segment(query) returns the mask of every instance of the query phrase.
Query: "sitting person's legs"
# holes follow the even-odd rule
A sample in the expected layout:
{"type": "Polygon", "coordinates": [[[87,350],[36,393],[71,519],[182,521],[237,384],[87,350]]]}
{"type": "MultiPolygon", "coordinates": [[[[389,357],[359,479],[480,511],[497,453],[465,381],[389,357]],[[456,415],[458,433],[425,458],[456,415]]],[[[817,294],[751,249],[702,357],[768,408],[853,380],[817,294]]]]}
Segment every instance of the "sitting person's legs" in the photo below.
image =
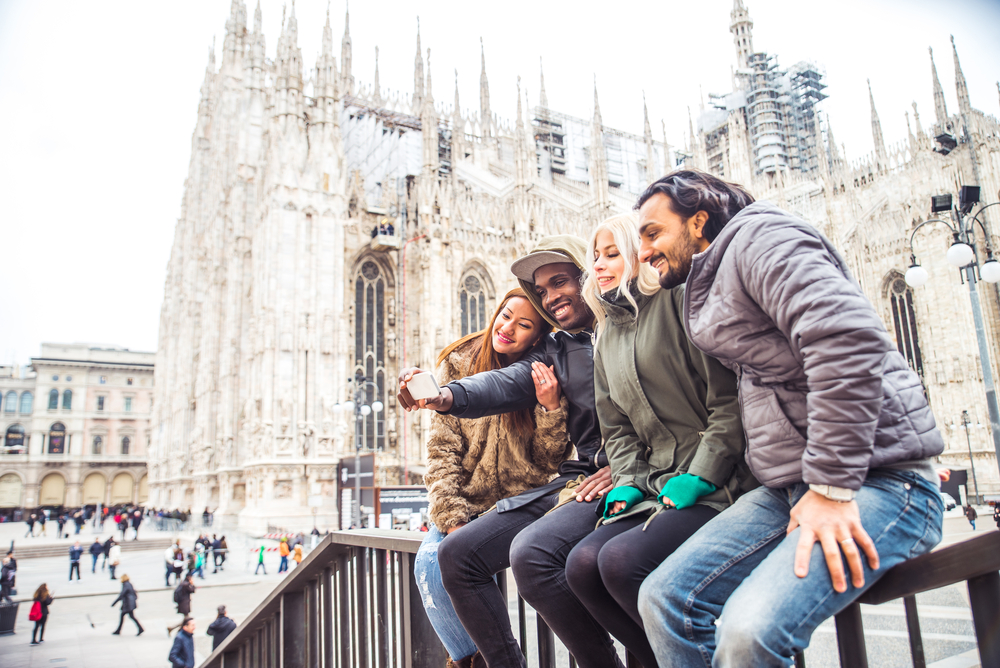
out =
{"type": "Polygon", "coordinates": [[[500,513],[494,510],[485,514],[446,537],[438,547],[438,561],[444,587],[462,624],[489,666],[495,668],[525,665],[525,660],[511,629],[507,603],[494,580],[494,575],[510,566],[510,545],[519,532],[536,520],[555,504],[557,494],[552,494],[515,509],[500,513]]]}
{"type": "Polygon", "coordinates": [[[417,553],[414,564],[414,575],[427,616],[450,657],[456,662],[476,652],[476,646],[462,624],[442,583],[440,567],[438,561],[438,547],[446,535],[440,532],[435,526],[431,525],[417,553]]]}
{"type": "Polygon", "coordinates": [[[566,574],[571,589],[599,623],[624,645],[645,668],[656,668],[657,662],[646,636],[638,610],[639,589],[647,575],[658,567],[679,546],[719,512],[706,506],[696,505],[682,510],[666,509],[645,525],[649,515],[644,514],[624,518],[600,527],[584,539],[572,550],[567,561],[566,574]]]}
{"type": "Polygon", "coordinates": [[[570,551],[584,538],[593,532],[597,519],[595,508],[600,499],[588,503],[572,501],[543,517],[519,534],[511,546],[511,563],[519,593],[543,618],[572,654],[581,668],[622,665],[608,632],[595,620],[569,587],[566,577],[566,564],[570,551]]]}
{"type": "Polygon", "coordinates": [[[940,540],[942,512],[940,496],[932,484],[912,473],[879,471],[870,474],[856,498],[862,525],[874,543],[879,555],[879,570],[873,571],[863,554],[865,585],[857,589],[847,577],[847,592],[836,594],[821,546],[813,544],[807,577],[797,578],[793,569],[800,528],[785,537],[791,510],[809,488],[803,483],[783,489],[758,488],[744,495],[735,505],[708,523],[647,578],[640,590],[639,609],[660,668],[700,666],[787,666],[794,655],[807,647],[813,631],[826,619],[845,609],[891,567],[930,550],[940,540]]]}

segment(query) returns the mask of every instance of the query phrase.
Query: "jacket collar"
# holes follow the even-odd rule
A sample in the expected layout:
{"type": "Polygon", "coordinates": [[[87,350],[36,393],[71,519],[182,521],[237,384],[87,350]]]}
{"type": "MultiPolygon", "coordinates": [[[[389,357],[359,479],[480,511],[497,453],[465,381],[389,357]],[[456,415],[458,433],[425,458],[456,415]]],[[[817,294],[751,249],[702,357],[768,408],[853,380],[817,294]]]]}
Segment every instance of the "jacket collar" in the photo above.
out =
{"type": "Polygon", "coordinates": [[[631,281],[629,288],[636,305],[635,309],[620,289],[615,289],[612,293],[601,296],[601,301],[609,319],[616,325],[626,324],[635,320],[638,314],[650,301],[651,297],[640,292],[637,288],[636,281],[631,281]]]}

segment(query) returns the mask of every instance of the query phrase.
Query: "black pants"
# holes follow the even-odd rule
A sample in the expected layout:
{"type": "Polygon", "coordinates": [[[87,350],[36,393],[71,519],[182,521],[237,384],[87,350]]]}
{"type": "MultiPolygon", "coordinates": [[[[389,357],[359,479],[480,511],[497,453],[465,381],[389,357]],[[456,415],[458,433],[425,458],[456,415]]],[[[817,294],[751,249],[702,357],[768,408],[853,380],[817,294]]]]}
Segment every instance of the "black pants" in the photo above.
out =
{"type": "Polygon", "coordinates": [[[11,586],[5,583],[0,586],[0,602],[6,601],[8,603],[12,603],[12,599],[10,597],[11,586]]]}
{"type": "Polygon", "coordinates": [[[32,633],[32,643],[36,643],[36,632],[37,634],[37,641],[39,642],[44,640],[44,632],[47,619],[47,615],[36,621],[32,633]]]}
{"type": "Polygon", "coordinates": [[[264,565],[264,562],[260,561],[262,562],[259,562],[256,569],[255,570],[255,575],[257,574],[259,570],[263,570],[265,575],[266,575],[266,569],[264,565]]]}
{"type": "Polygon", "coordinates": [[[110,573],[110,579],[114,580],[115,578],[115,570],[116,566],[112,564],[108,566],[110,573]]]}
{"type": "Polygon", "coordinates": [[[126,616],[132,619],[135,624],[139,633],[143,632],[143,628],[134,615],[134,611],[129,611],[127,612],[121,612],[120,617],[119,625],[114,633],[120,633],[124,620],[126,616]]]}
{"type": "Polygon", "coordinates": [[[657,663],[644,631],[637,605],[639,590],[647,575],[655,569],[686,540],[719,513],[706,506],[696,505],[683,510],[665,509],[651,521],[644,531],[643,526],[649,515],[628,517],[600,527],[577,544],[567,559],[566,575],[570,588],[600,624],[619,640],[645,668],[656,668],[657,663]]]}
{"type": "Polygon", "coordinates": [[[609,636],[570,591],[565,579],[565,560],[573,546],[592,531],[596,523],[595,503],[572,502],[543,517],[555,504],[557,495],[553,494],[516,509],[502,513],[492,512],[482,516],[445,538],[439,546],[438,555],[443,584],[464,627],[491,668],[526,666],[525,660],[511,630],[507,604],[492,576],[511,566],[521,594],[537,611],[567,646],[581,668],[621,666],[609,636]]]}
{"type": "Polygon", "coordinates": [[[74,569],[78,580],[80,580],[80,566],[79,562],[71,562],[70,567],[69,576],[69,580],[73,580],[74,569]]]}

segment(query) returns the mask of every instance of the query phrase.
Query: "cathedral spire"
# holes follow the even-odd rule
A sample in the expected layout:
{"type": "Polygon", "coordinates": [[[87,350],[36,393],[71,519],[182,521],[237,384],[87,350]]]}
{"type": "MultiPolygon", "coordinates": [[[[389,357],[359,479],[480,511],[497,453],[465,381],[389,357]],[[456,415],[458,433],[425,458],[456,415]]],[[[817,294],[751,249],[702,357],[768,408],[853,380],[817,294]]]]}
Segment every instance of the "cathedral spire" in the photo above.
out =
{"type": "Polygon", "coordinates": [[[644,91],[643,92],[644,132],[644,137],[646,148],[646,173],[647,181],[651,182],[656,178],[657,168],[655,164],[655,158],[652,133],[644,91]]]}
{"type": "Polygon", "coordinates": [[[749,58],[754,53],[752,41],[752,34],[753,22],[742,0],[734,0],[734,5],[731,14],[731,21],[730,30],[734,37],[734,42],[737,54],[738,68],[747,69],[749,65],[749,58]]]}
{"type": "Polygon", "coordinates": [[[835,171],[841,166],[841,156],[835,139],[833,130],[828,115],[826,116],[827,138],[828,148],[831,166],[831,171],[835,171]]]}
{"type": "Polygon", "coordinates": [[[330,9],[328,4],[325,24],[323,30],[321,53],[317,60],[313,94],[317,101],[322,114],[322,120],[316,122],[338,122],[331,105],[328,109],[327,104],[332,105],[332,100],[337,97],[337,73],[335,59],[333,55],[333,43],[332,30],[330,22],[330,9]]]}
{"type": "Polygon", "coordinates": [[[867,80],[869,92],[871,113],[871,119],[874,147],[877,160],[879,164],[880,168],[887,168],[887,154],[879,118],[875,105],[871,88],[870,80],[867,80]]]}
{"type": "Polygon", "coordinates": [[[948,115],[943,91],[936,68],[933,56],[933,49],[929,47],[929,51],[931,63],[933,86],[933,95],[935,108],[936,120],[942,131],[948,130],[948,115]]]}
{"type": "Polygon", "coordinates": [[[223,69],[239,69],[242,65],[242,61],[245,50],[246,18],[246,8],[242,0],[232,0],[230,16],[226,23],[226,34],[223,47],[223,69]]]}
{"type": "Polygon", "coordinates": [[[540,93],[539,104],[542,108],[547,109],[548,107],[548,102],[547,95],[545,87],[543,65],[541,56],[540,59],[540,93]]]}
{"type": "Polygon", "coordinates": [[[262,17],[260,5],[260,0],[258,0],[254,14],[254,34],[261,34],[262,17]]]}
{"type": "Polygon", "coordinates": [[[953,50],[956,89],[960,113],[964,115],[970,114],[971,110],[971,106],[967,84],[961,66],[954,37],[955,36],[951,35],[951,42],[953,50]]]}
{"type": "Polygon", "coordinates": [[[910,122],[910,116],[908,111],[904,112],[908,134],[908,136],[911,152],[916,152],[918,147],[918,143],[917,139],[912,130],[910,122]]]}
{"type": "Polygon", "coordinates": [[[424,62],[422,56],[420,33],[419,17],[417,17],[417,34],[414,77],[414,84],[413,107],[414,113],[419,114],[423,100],[424,92],[424,62]]]}
{"type": "Polygon", "coordinates": [[[379,64],[378,60],[379,56],[379,47],[375,45],[375,70],[373,84],[373,99],[378,107],[381,103],[379,68],[379,64]]]}
{"type": "Polygon", "coordinates": [[[665,125],[665,120],[661,118],[661,122],[664,148],[664,161],[663,170],[665,174],[672,172],[672,167],[670,159],[670,148],[671,148],[667,139],[667,135],[665,125]]]}
{"type": "Polygon", "coordinates": [[[454,71],[455,77],[455,86],[454,107],[453,114],[456,119],[461,119],[460,104],[459,92],[458,77],[457,67],[454,71]]]}
{"type": "Polygon", "coordinates": [[[689,128],[688,132],[689,142],[688,151],[693,152],[696,145],[696,137],[695,137],[693,121],[690,106],[687,107],[689,122],[689,128]]]}
{"type": "Polygon", "coordinates": [[[484,138],[489,138],[491,134],[492,119],[491,115],[489,89],[486,71],[484,43],[481,37],[481,68],[480,91],[481,117],[482,131],[484,138]]]}
{"type": "Polygon", "coordinates": [[[425,101],[433,107],[432,79],[431,70],[431,49],[427,47],[427,54],[426,61],[427,69],[425,89],[425,96],[424,94],[425,101]]]}
{"type": "Polygon", "coordinates": [[[340,88],[346,95],[353,95],[354,89],[354,78],[352,74],[352,44],[349,29],[349,6],[345,4],[345,28],[342,40],[341,71],[342,84],[340,88]]]}
{"type": "Polygon", "coordinates": [[[610,204],[608,188],[609,184],[607,166],[606,152],[603,137],[603,127],[595,75],[594,92],[594,111],[591,129],[589,170],[591,194],[597,207],[603,209],[607,208],[610,204]]]}
{"type": "Polygon", "coordinates": [[[324,56],[328,56],[332,55],[332,50],[333,46],[332,39],[332,30],[330,22],[330,5],[328,1],[328,5],[326,13],[326,21],[323,29],[321,55],[324,56]]]}

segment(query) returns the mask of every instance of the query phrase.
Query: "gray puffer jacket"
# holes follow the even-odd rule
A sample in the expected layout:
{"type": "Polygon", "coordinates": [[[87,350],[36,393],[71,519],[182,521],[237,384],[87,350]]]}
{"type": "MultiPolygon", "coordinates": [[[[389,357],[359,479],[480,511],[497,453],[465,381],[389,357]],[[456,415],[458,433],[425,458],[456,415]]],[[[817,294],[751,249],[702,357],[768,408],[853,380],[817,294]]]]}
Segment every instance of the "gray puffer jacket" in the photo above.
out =
{"type": "Polygon", "coordinates": [[[859,489],[869,469],[925,459],[941,453],[944,445],[918,378],[895,347],[873,307],[850,274],[843,259],[827,239],[812,226],[767,202],[756,202],[733,217],[706,251],[694,257],[685,293],[685,318],[690,339],[698,348],[733,368],[738,374],[742,414],[748,440],[746,458],[756,478],[767,487],[778,488],[801,482],[859,489]]]}

